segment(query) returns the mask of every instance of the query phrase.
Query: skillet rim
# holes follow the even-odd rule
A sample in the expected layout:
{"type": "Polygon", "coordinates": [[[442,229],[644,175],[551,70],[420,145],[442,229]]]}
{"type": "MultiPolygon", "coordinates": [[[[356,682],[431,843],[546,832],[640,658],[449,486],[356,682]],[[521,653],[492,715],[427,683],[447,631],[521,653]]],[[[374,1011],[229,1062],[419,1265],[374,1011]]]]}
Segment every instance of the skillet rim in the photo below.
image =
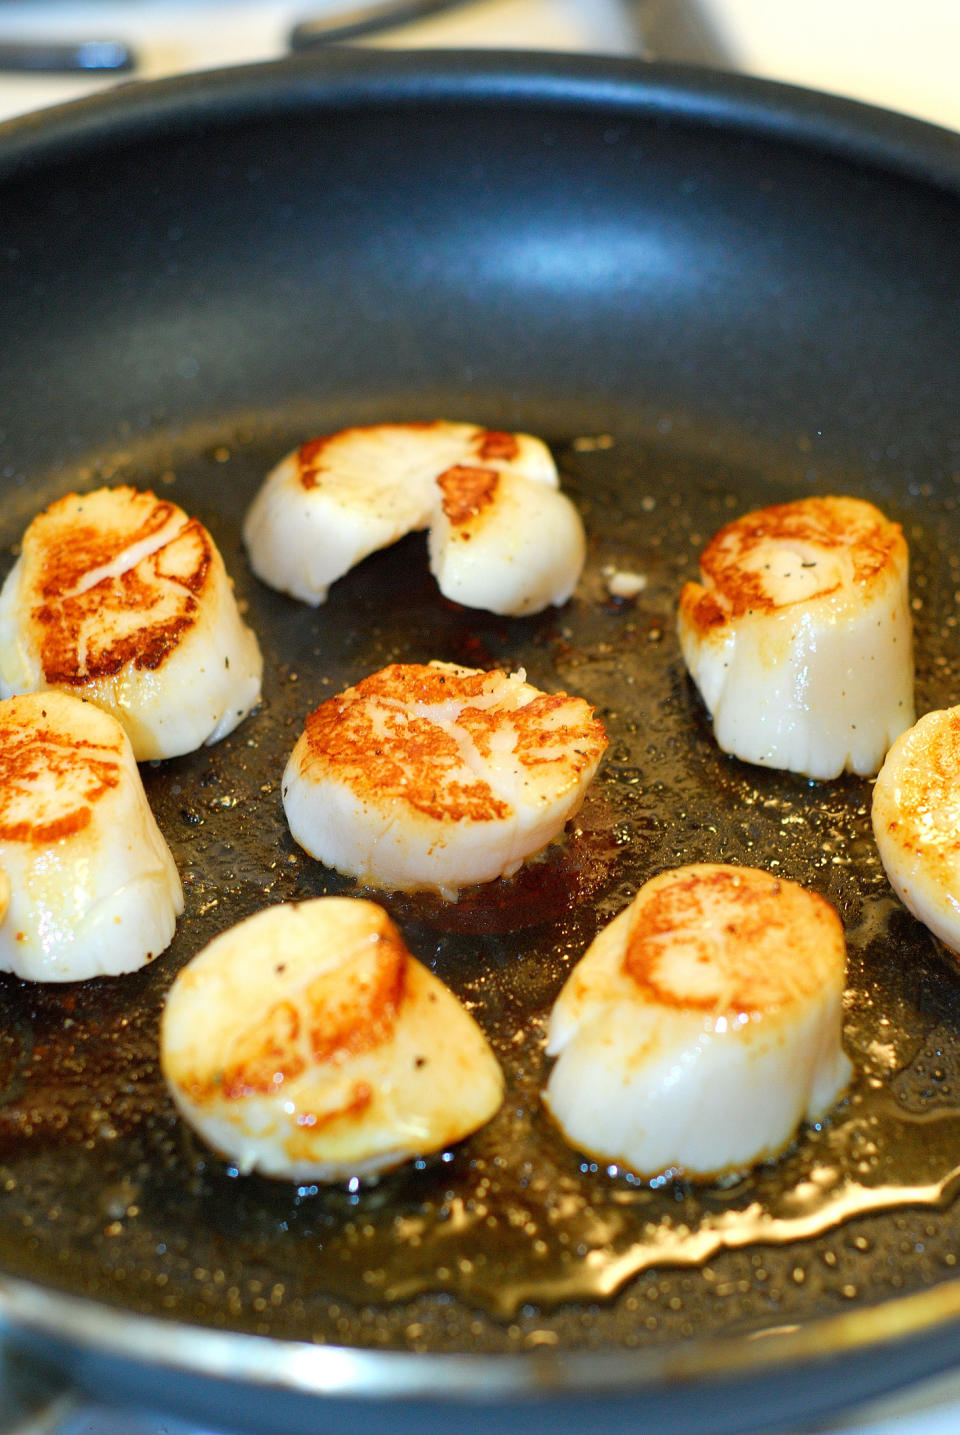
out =
{"type": "MultiPolygon", "coordinates": [[[[578,106],[767,139],[826,157],[841,158],[960,195],[960,135],[921,120],[844,98],[753,77],[666,63],[516,51],[419,51],[352,49],[343,47],[246,66],[130,83],[0,124],[0,185],[96,151],[218,127],[337,108],[456,103],[569,109],[578,106]]],[[[139,1362],[155,1371],[174,1370],[312,1395],[492,1402],[532,1397],[640,1394],[767,1375],[787,1366],[795,1374],[844,1357],[883,1362],[883,1353],[896,1346],[899,1359],[830,1402],[830,1409],[937,1372],[956,1359],[955,1341],[960,1328],[960,1279],[948,1279],[927,1290],[797,1325],[758,1333],[764,1338],[696,1338],[673,1348],[606,1351],[526,1351],[514,1355],[372,1350],[251,1335],[130,1312],[0,1273],[0,1332],[63,1342],[82,1364],[85,1353],[139,1362]]]]}
{"type": "MultiPolygon", "coordinates": [[[[100,1353],[160,1372],[177,1372],[318,1396],[403,1399],[426,1396],[444,1404],[465,1400],[634,1395],[660,1387],[761,1378],[789,1366],[793,1372],[809,1371],[848,1355],[878,1360],[891,1345],[924,1347],[909,1350],[909,1370],[895,1374],[889,1369],[870,1383],[866,1392],[872,1396],[944,1369],[957,1356],[949,1341],[960,1329],[960,1279],[951,1279],[926,1290],[796,1325],[774,1327],[746,1337],[695,1338],[671,1347],[611,1351],[534,1349],[514,1354],[475,1352],[424,1352],[327,1345],[219,1329],[145,1315],[0,1274],[0,1336],[49,1338],[75,1350],[81,1364],[71,1372],[82,1376],[84,1355],[100,1353]],[[932,1333],[946,1337],[947,1348],[926,1343],[932,1333]]],[[[846,1402],[864,1398],[863,1390],[853,1389],[846,1402]]]]}
{"type": "Polygon", "coordinates": [[[493,107],[506,101],[566,109],[579,104],[655,118],[756,136],[858,162],[960,193],[960,133],[908,115],[839,96],[770,80],[690,65],[612,57],[512,50],[383,50],[334,46],[265,62],[189,73],[150,81],[128,81],[99,93],[0,122],[0,184],[22,177],[37,167],[81,156],[109,138],[123,146],[154,133],[169,138],[215,123],[220,127],[316,108],[457,103],[465,99],[493,107]]]}

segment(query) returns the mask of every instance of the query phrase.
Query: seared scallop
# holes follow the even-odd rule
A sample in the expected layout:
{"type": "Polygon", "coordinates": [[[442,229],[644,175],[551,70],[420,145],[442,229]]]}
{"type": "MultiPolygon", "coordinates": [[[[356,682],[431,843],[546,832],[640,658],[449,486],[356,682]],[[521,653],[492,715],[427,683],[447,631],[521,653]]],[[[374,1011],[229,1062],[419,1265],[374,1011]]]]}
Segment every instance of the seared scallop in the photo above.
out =
{"type": "Polygon", "coordinates": [[[908,552],[901,528],[868,502],[846,497],[807,498],[747,514],[718,531],[701,556],[701,583],[687,583],[680,597],[678,632],[685,662],[713,720],[716,739],[722,750],[753,763],[829,780],[847,769],[861,775],[876,773],[891,742],[914,721],[912,634],[908,596],[908,552]]]}
{"type": "Polygon", "coordinates": [[[269,585],[315,606],[326,599],[330,585],[362,559],[413,531],[430,528],[430,567],[444,595],[462,604],[511,615],[528,614],[569,599],[583,566],[586,540],[575,506],[560,492],[556,466],[545,444],[528,434],[491,431],[469,423],[435,422],[356,427],[315,439],[290,454],[269,474],[248,512],[243,533],[254,572],[269,585]]]}
{"type": "Polygon", "coordinates": [[[382,909],[366,900],[330,897],[265,909],[214,939],[176,978],[166,1003],[161,1026],[161,1066],[178,1108],[203,1139],[242,1171],[298,1181],[331,1182],[375,1175],[407,1160],[448,1148],[487,1122],[501,1105],[504,1084],[500,1068],[481,1030],[453,993],[409,953],[398,930],[382,909]]]}
{"type": "Polygon", "coordinates": [[[540,692],[519,674],[476,670],[443,663],[391,665],[327,701],[309,715],[282,777],[283,804],[295,840],[318,860],[371,886],[400,891],[424,890],[455,898],[460,888],[509,875],[556,838],[579,809],[607,744],[603,726],[583,698],[540,692]]]}
{"type": "Polygon", "coordinates": [[[230,733],[259,699],[262,665],[257,639],[243,621],[221,557],[207,529],[172,503],[128,486],[63,497],[34,519],[24,535],[21,552],[0,593],[0,692],[3,696],[56,689],[87,698],[114,715],[126,729],[138,761],[177,756],[230,733]]]}
{"type": "Polygon", "coordinates": [[[872,819],[879,854],[890,883],[908,909],[954,952],[960,954],[960,706],[927,713],[892,745],[874,785],[872,819]]]}
{"type": "Polygon", "coordinates": [[[547,1052],[556,1058],[545,1093],[545,1103],[571,1146],[598,1160],[617,1163],[649,1179],[669,1172],[702,1182],[740,1170],[781,1152],[803,1120],[817,1121],[836,1103],[851,1077],[851,1066],[840,1045],[846,944],[839,917],[828,903],[797,884],[754,869],[705,864],[666,871],[645,884],[632,903],[599,934],[566,982],[550,1016],[547,1052]]]}
{"type": "Polygon", "coordinates": [[[6,909],[0,924],[0,968],[30,980],[61,982],[132,971],[156,957],[170,943],[183,903],[181,883],[171,855],[149,807],[130,744],[119,722],[92,704],[57,692],[14,697],[0,702],[0,858],[6,909]]]}

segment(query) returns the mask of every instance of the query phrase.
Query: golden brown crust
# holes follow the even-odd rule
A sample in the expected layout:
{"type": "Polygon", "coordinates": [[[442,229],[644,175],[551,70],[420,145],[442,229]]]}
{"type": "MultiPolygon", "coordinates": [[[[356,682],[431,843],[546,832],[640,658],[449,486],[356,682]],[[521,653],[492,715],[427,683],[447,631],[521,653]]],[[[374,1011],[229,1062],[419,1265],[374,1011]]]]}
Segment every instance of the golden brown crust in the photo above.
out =
{"type": "MultiPolygon", "coordinates": [[[[762,568],[751,567],[747,560],[762,545],[795,545],[798,565],[813,568],[814,563],[804,558],[805,549],[825,553],[843,552],[849,559],[853,581],[863,588],[888,571],[892,561],[899,567],[906,562],[906,546],[900,526],[888,520],[874,505],[848,497],[809,497],[749,513],[724,526],[715,534],[701,556],[700,565],[704,585],[688,583],[681,594],[681,606],[688,623],[701,634],[749,614],[772,614],[797,599],[777,600],[762,568]]],[[[834,568],[826,581],[805,597],[826,598],[841,587],[834,568]]]]}
{"type": "Polygon", "coordinates": [[[326,1130],[337,1123],[344,1122],[349,1127],[358,1123],[374,1102],[375,1092],[366,1081],[358,1081],[353,1083],[346,1098],[337,1107],[328,1107],[320,1112],[305,1108],[298,1111],[297,1119],[298,1127],[287,1134],[283,1144],[285,1153],[290,1163],[309,1162],[316,1159],[316,1140],[318,1132],[326,1130]]]}
{"type": "MultiPolygon", "coordinates": [[[[373,941],[367,936],[361,951],[352,957],[349,982],[339,967],[316,976],[296,999],[287,996],[257,1016],[256,1023],[236,1033],[230,1044],[231,1060],[219,1072],[187,1074],[177,1079],[192,1101],[200,1105],[273,1093],[286,1081],[292,1081],[310,1067],[333,1064],[372,1050],[392,1037],[406,990],[409,955],[400,933],[384,913],[373,941]]],[[[371,1099],[370,1092],[358,1106],[355,1093],[345,1106],[324,1113],[325,1122],[359,1111],[371,1099]]]]}
{"type": "MultiPolygon", "coordinates": [[[[607,745],[606,733],[599,719],[585,717],[582,704],[565,693],[553,694],[542,693],[510,713],[510,722],[516,737],[514,752],[528,775],[560,761],[569,767],[571,779],[599,759],[607,745]]],[[[492,758],[494,735],[503,728],[503,716],[496,709],[467,707],[461,711],[458,722],[470,736],[481,755],[492,758]]]]}
{"type": "Polygon", "coordinates": [[[455,527],[463,525],[495,501],[499,482],[499,475],[496,470],[458,465],[448,469],[438,477],[437,482],[442,494],[442,509],[451,524],[455,527]]]}
{"type": "Polygon", "coordinates": [[[481,462],[488,462],[498,460],[511,462],[519,455],[520,447],[516,435],[510,432],[485,430],[480,429],[474,437],[473,445],[481,462]]]}
{"type": "Polygon", "coordinates": [[[456,740],[427,718],[420,718],[371,696],[352,701],[345,695],[329,700],[308,716],[305,724],[306,751],[300,771],[317,781],[328,772],[349,787],[356,796],[373,804],[400,798],[415,810],[437,821],[492,821],[508,816],[509,808],[494,795],[486,783],[467,774],[456,740]]]}
{"type": "MultiPolygon", "coordinates": [[[[177,511],[176,506],[149,493],[139,493],[128,486],[115,489],[118,501],[124,504],[122,519],[107,527],[102,521],[92,522],[82,516],[90,509],[79,495],[72,494],[51,505],[40,515],[29,541],[36,545],[37,589],[42,599],[55,600],[76,589],[90,572],[115,560],[132,545],[148,540],[161,532],[177,511]]],[[[122,510],[118,508],[113,516],[120,520],[122,510]]]]}
{"type": "Polygon", "coordinates": [[[960,829],[956,824],[958,784],[960,780],[960,706],[927,714],[900,742],[907,743],[906,753],[893,767],[894,780],[883,771],[875,789],[873,812],[878,836],[887,835],[900,853],[922,859],[924,880],[948,892],[955,890],[955,871],[960,851],[960,829]]]}
{"type": "Polygon", "coordinates": [[[90,825],[96,801],[119,785],[123,743],[122,734],[115,743],[78,741],[74,735],[44,721],[45,713],[35,726],[32,716],[23,717],[25,700],[13,699],[2,705],[0,720],[0,837],[1,841],[46,845],[81,832],[90,825]]]}
{"type": "Polygon", "coordinates": [[[314,710],[306,719],[300,774],[317,782],[328,776],[349,787],[355,796],[372,807],[397,800],[437,822],[494,822],[510,817],[511,808],[482,777],[470,771],[457,738],[431,718],[411,709],[454,703],[458,730],[467,735],[482,758],[490,759],[507,720],[514,735],[514,753],[528,778],[535,780],[540,771],[561,769],[564,788],[576,783],[581,773],[596,764],[608,744],[603,726],[582,701],[563,694],[539,694],[507,710],[490,696],[491,679],[503,681],[503,674],[445,669],[441,666],[391,664],[314,710]]]}
{"type": "Polygon", "coordinates": [[[354,965],[352,985],[348,994],[344,994],[342,981],[329,974],[319,975],[308,987],[306,995],[309,1020],[308,1036],[312,1061],[317,1064],[331,1062],[345,1055],[354,1056],[373,1049],[392,1036],[406,989],[409,954],[399,932],[388,917],[384,914],[375,942],[354,965]]]}
{"type": "Polygon", "coordinates": [[[412,432],[441,431],[449,426],[441,420],[406,423],[402,425],[360,425],[319,436],[301,445],[297,452],[296,464],[299,481],[303,488],[308,491],[318,486],[322,475],[336,463],[336,458],[331,456],[329,451],[343,445],[348,445],[357,438],[371,436],[397,428],[412,432]]]}
{"type": "Polygon", "coordinates": [[[367,676],[345,691],[343,698],[357,698],[376,697],[402,704],[411,703],[430,705],[445,703],[450,700],[469,701],[480,698],[486,689],[489,674],[480,670],[453,670],[441,664],[393,663],[367,676]]]}
{"type": "Polygon", "coordinates": [[[184,636],[195,624],[213,582],[214,547],[211,537],[199,522],[187,519],[176,506],[149,493],[121,487],[113,491],[110,505],[101,502],[102,494],[89,495],[85,501],[72,494],[50,507],[32,523],[24,541],[24,596],[45,682],[52,686],[77,687],[116,675],[124,669],[156,671],[179,646],[184,636]],[[129,550],[155,541],[160,545],[121,572],[105,572],[129,550]],[[170,527],[171,535],[164,541],[163,532],[170,527]]]}
{"type": "Polygon", "coordinates": [[[729,620],[731,615],[718,603],[713,593],[698,583],[688,582],[682,588],[680,596],[680,608],[687,621],[696,632],[702,635],[713,629],[721,629],[729,620]]]}
{"type": "Polygon", "coordinates": [[[395,424],[353,426],[336,432],[319,436],[302,445],[297,451],[296,464],[298,479],[303,488],[308,491],[317,487],[323,474],[337,463],[332,450],[351,443],[358,438],[368,438],[392,432],[419,434],[437,434],[460,433],[482,463],[515,461],[520,452],[520,444],[515,434],[469,425],[453,424],[443,419],[395,424]]]}
{"type": "Polygon", "coordinates": [[[833,908],[825,900],[793,883],[753,869],[708,865],[677,870],[653,885],[636,908],[626,941],[621,969],[650,999],[663,1007],[700,1010],[715,1016],[761,1011],[814,993],[822,985],[829,968],[822,959],[833,950],[842,966],[843,929],[833,908]],[[794,963],[769,962],[771,946],[789,950],[798,943],[798,932],[801,936],[794,963]]]}
{"type": "Polygon", "coordinates": [[[239,1033],[233,1044],[233,1061],[215,1076],[186,1078],[182,1083],[193,1100],[201,1104],[219,1098],[235,1100],[258,1093],[270,1092],[300,1074],[306,1068],[306,1057],[300,1048],[301,1019],[299,1009],[292,1001],[286,1000],[274,1004],[258,1017],[256,1027],[239,1033]]]}

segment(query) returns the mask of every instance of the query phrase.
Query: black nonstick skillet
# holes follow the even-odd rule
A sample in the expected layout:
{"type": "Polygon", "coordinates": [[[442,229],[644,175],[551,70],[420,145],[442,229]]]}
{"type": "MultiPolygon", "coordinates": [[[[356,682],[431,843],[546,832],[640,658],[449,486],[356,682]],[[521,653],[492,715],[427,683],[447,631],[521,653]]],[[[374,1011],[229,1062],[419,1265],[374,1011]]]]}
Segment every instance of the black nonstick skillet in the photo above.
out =
{"type": "Polygon", "coordinates": [[[770,1430],[948,1366],[960,1352],[957,1179],[960,1163],[960,970],[893,898],[871,842],[868,780],[820,783],[748,767],[718,752],[673,638],[676,595],[710,533],[740,510],[813,492],[866,495],[904,526],[911,549],[919,712],[960,699],[960,138],[893,115],[740,78],[587,58],[342,52],[126,89],[0,128],[0,537],[5,572],[32,514],[67,490],[127,481],[171,496],[212,529],[267,656],[264,705],[217,747],[142,770],[149,796],[183,874],[188,904],[173,947],[146,970],[122,979],[43,988],[0,977],[0,1311],[28,1348],[98,1392],[250,1430],[770,1430]],[[173,974],[218,930],[271,902],[355,889],[299,852],[286,831],[278,792],[283,763],[311,706],[388,661],[432,659],[520,667],[541,687],[571,689],[596,704],[612,739],[603,770],[567,843],[529,873],[449,906],[388,898],[413,950],[470,1003],[507,1070],[508,1100],[496,1120],[462,1146],[367,1186],[324,1191],[241,1176],[194,1141],[176,1117],[157,1070],[157,1019],[173,974]],[[775,1162],[725,1188],[642,1182],[568,1150],[540,1109],[544,1024],[556,991],[587,942],[653,872],[692,859],[765,865],[824,893],[841,911],[850,950],[845,1040],[858,1074],[845,1105],[775,1162]],[[439,417],[532,431],[549,441],[590,536],[587,569],[571,603],[531,619],[501,619],[459,608],[438,596],[419,535],[361,564],[313,611],[267,590],[249,572],[239,535],[243,514],[266,469],[302,439],[350,423],[439,417]],[[647,580],[634,600],[611,595],[609,575],[625,569],[647,580]]]}

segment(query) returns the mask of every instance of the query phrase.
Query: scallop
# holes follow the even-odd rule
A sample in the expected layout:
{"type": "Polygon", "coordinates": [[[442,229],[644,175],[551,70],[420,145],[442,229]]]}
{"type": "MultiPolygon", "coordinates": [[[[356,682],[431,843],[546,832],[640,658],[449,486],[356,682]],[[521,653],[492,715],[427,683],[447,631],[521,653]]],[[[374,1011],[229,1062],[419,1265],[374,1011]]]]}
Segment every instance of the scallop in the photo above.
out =
{"type": "Polygon", "coordinates": [[[908,594],[908,553],[901,529],[870,503],[850,497],[812,497],[746,514],[718,531],[701,556],[701,582],[685,584],[679,603],[678,630],[684,660],[713,720],[716,741],[723,750],[752,763],[830,780],[846,770],[865,776],[877,772],[889,744],[914,721],[912,634],[908,594]]]}
{"type": "Polygon", "coordinates": [[[584,527],[574,506],[560,491],[556,467],[547,447],[533,436],[438,420],[431,422],[354,427],[310,441],[283,459],[265,480],[246,516],[244,536],[253,570],[268,585],[313,605],[324,602],[331,585],[365,557],[413,531],[429,529],[429,561],[443,595],[459,603],[517,617],[569,600],[585,561],[584,527]]]}
{"type": "Polygon", "coordinates": [[[137,761],[174,757],[227,736],[259,700],[263,662],[255,635],[243,621],[219,551],[207,530],[173,503],[127,486],[65,496],[34,519],[25,533],[20,554],[0,592],[0,696],[56,689],[89,699],[115,716],[129,735],[137,761]]]}
{"type": "Polygon", "coordinates": [[[117,721],[94,705],[58,692],[17,696],[0,702],[0,859],[3,917],[0,923],[0,968],[33,981],[62,982],[133,971],[168,947],[183,906],[182,888],[173,858],[151,812],[128,738],[117,721]]]}
{"type": "Polygon", "coordinates": [[[928,712],[892,745],[873,788],[872,821],[879,854],[890,883],[906,907],[955,953],[960,953],[960,707],[928,712]]]}
{"type": "Polygon", "coordinates": [[[432,891],[453,899],[461,888],[511,874],[560,835],[581,806],[607,744],[604,728],[585,699],[562,693],[546,694],[525,681],[524,676],[437,663],[388,665],[312,711],[287,763],[282,785],[284,809],[294,839],[316,859],[375,888],[404,891],[432,891]]]}
{"type": "Polygon", "coordinates": [[[648,881],[630,904],[594,940],[563,986],[549,1019],[547,1053],[556,1058],[544,1095],[545,1104],[571,1146],[599,1161],[615,1163],[649,1179],[668,1174],[704,1182],[747,1168],[784,1150],[802,1121],[819,1121],[835,1105],[850,1080],[852,1067],[841,1046],[845,958],[844,932],[836,912],[826,901],[795,883],[756,869],[702,863],[667,871],[648,881]]]}
{"type": "Polygon", "coordinates": [[[397,928],[380,906],[360,899],[327,897],[265,909],[218,936],[181,971],[170,990],[161,1023],[161,1067],[179,1111],[200,1136],[241,1171],[301,1182],[335,1182],[375,1176],[406,1161],[446,1149],[486,1124],[503,1102],[502,1071],[482,1031],[454,994],[409,952],[397,928]]]}

